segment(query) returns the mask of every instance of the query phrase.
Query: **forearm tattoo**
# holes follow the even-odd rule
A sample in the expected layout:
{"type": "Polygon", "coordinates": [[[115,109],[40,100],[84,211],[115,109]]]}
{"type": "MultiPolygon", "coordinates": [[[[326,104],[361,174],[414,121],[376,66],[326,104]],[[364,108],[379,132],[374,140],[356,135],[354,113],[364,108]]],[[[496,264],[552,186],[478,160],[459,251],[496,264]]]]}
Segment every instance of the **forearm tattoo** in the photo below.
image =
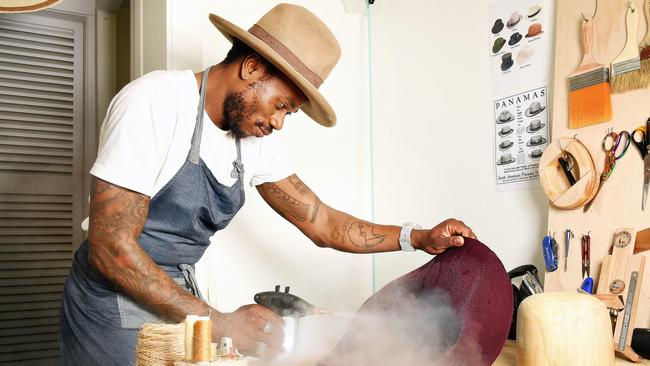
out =
{"type": "Polygon", "coordinates": [[[149,198],[141,194],[127,190],[98,179],[93,179],[93,189],[90,210],[90,226],[89,231],[91,264],[120,288],[139,302],[146,305],[160,315],[173,320],[179,320],[183,317],[181,309],[188,311],[200,311],[204,305],[179,286],[159,267],[151,259],[137,243],[137,239],[142,231],[148,214],[149,198]]]}
{"type": "Polygon", "coordinates": [[[274,183],[268,183],[265,187],[267,192],[276,203],[275,207],[282,216],[286,218],[290,217],[300,222],[306,221],[309,209],[309,205],[294,198],[274,183]]]}
{"type": "Polygon", "coordinates": [[[321,205],[321,203],[320,199],[316,196],[315,197],[315,202],[313,211],[312,216],[311,222],[313,225],[316,221],[320,205],[321,205]]]}
{"type": "Polygon", "coordinates": [[[384,242],[387,236],[386,234],[379,234],[375,232],[375,225],[364,221],[354,221],[350,217],[343,222],[341,227],[335,225],[331,235],[333,239],[342,241],[344,244],[347,240],[354,246],[367,249],[375,247],[384,242]]]}

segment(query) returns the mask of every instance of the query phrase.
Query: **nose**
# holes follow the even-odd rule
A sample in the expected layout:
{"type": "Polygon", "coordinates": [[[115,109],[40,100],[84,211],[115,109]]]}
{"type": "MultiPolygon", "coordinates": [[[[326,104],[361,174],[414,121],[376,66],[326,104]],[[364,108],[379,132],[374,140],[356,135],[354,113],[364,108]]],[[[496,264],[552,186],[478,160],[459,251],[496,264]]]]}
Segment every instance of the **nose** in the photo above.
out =
{"type": "Polygon", "coordinates": [[[270,124],[273,129],[278,130],[282,129],[283,125],[284,117],[282,116],[272,116],[270,120],[270,124]]]}

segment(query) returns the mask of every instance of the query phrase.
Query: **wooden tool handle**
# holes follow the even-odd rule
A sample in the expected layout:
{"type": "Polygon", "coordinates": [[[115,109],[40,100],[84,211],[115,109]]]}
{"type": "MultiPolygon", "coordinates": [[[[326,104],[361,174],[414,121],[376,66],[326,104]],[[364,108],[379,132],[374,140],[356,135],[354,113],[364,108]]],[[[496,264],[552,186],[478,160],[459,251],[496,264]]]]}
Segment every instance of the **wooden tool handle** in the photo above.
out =
{"type": "Polygon", "coordinates": [[[637,32],[639,16],[639,12],[633,2],[629,2],[626,18],[626,22],[627,36],[625,45],[623,51],[616,58],[612,63],[615,63],[631,59],[639,56],[639,44],[637,38],[637,32]]]}
{"type": "Polygon", "coordinates": [[[582,35],[583,57],[581,64],[578,68],[578,71],[585,69],[591,68],[597,63],[593,55],[593,38],[594,32],[593,19],[583,20],[582,25],[582,35]]]}
{"type": "Polygon", "coordinates": [[[645,46],[650,46],[650,0],[645,0],[644,3],[644,14],[646,19],[647,27],[645,39],[640,43],[645,46]]]}

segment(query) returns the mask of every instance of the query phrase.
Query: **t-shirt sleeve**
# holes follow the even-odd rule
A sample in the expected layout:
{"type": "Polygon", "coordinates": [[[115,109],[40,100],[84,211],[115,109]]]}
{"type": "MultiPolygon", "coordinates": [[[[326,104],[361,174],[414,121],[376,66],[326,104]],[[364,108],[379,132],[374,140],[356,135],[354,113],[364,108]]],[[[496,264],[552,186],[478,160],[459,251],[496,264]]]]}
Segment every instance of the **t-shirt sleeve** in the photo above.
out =
{"type": "Polygon", "coordinates": [[[148,94],[133,89],[120,92],[111,103],[105,119],[101,128],[98,155],[90,173],[98,178],[119,186],[147,195],[151,197],[154,192],[155,181],[162,167],[164,152],[164,134],[159,131],[161,123],[154,118],[153,107],[148,94]]]}
{"type": "Polygon", "coordinates": [[[294,168],[284,147],[280,138],[277,134],[272,134],[263,138],[263,142],[260,151],[260,159],[258,168],[254,173],[251,179],[250,185],[255,186],[269,182],[277,182],[287,177],[295,172],[294,168]]]}

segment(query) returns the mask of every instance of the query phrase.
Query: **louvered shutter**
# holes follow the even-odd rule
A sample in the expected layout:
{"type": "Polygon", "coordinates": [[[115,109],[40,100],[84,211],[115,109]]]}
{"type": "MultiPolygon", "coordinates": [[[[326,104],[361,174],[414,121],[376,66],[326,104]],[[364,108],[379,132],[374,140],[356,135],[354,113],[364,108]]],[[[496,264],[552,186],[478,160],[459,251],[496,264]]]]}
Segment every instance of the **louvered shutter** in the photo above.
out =
{"type": "Polygon", "coordinates": [[[0,15],[0,363],[15,365],[55,365],[59,363],[58,336],[58,319],[61,291],[71,263],[73,251],[83,239],[78,225],[83,214],[83,91],[83,24],[39,14],[31,15],[0,15]]]}

